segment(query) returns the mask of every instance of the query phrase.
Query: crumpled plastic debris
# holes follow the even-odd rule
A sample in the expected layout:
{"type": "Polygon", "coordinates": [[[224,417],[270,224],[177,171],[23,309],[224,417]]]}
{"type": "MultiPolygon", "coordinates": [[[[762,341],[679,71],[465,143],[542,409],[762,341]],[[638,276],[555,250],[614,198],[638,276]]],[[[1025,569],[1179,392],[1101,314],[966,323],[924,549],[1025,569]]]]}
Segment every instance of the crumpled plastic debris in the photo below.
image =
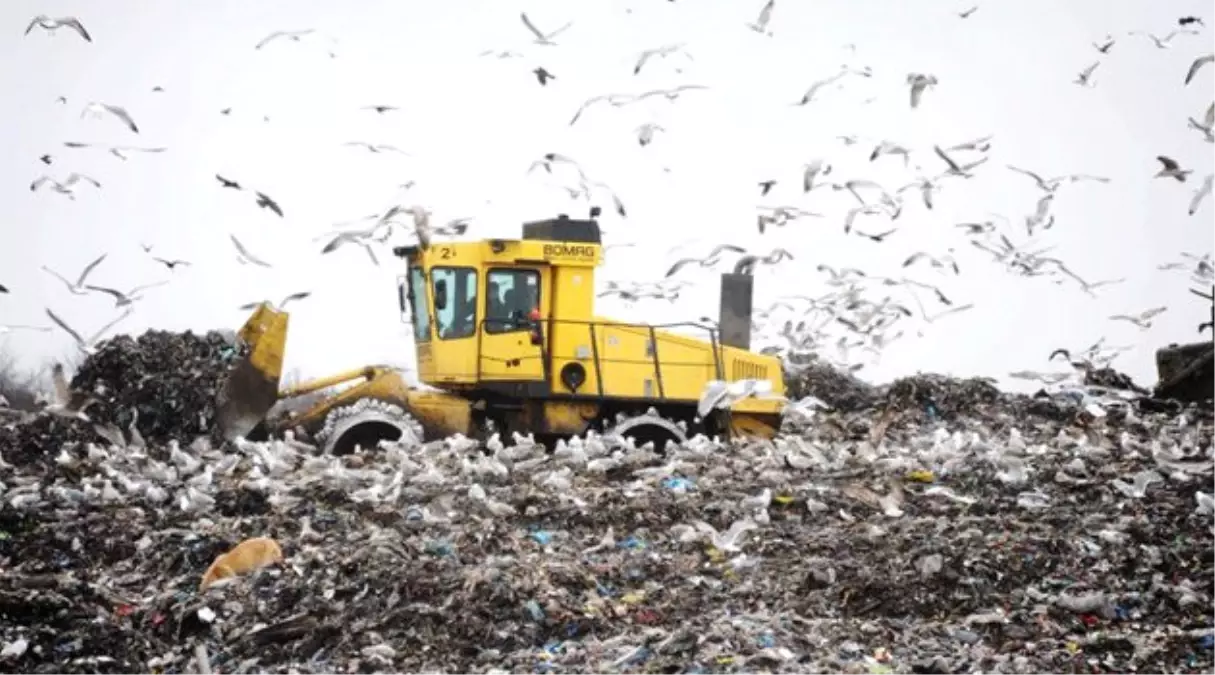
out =
{"type": "MultiPolygon", "coordinates": [[[[1212,409],[1208,406],[1145,409],[1111,393],[1086,392],[1108,414],[1093,417],[1068,396],[1015,397],[980,382],[933,377],[872,388],[863,405],[823,388],[773,441],[720,441],[698,436],[664,454],[624,439],[594,435],[559,443],[552,453],[529,437],[399,442],[337,458],[293,438],[219,446],[194,415],[208,413],[225,362],[220,350],[210,373],[180,384],[180,427],[148,425],[146,447],[126,447],[82,427],[41,427],[37,438],[15,425],[0,433],[0,670],[25,672],[849,672],[1209,672],[1213,666],[1212,409]],[[199,578],[214,560],[242,540],[263,535],[281,543],[283,561],[199,591],[199,578]]],[[[177,375],[149,372],[127,378],[120,371],[107,380],[117,411],[132,405],[140,378],[170,383],[177,375]]]]}

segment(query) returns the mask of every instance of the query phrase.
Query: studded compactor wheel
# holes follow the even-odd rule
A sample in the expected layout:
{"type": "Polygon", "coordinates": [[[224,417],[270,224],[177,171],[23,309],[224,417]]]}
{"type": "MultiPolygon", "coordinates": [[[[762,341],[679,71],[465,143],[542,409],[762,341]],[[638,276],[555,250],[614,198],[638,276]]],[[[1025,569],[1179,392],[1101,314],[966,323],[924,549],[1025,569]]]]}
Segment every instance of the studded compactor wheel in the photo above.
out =
{"type": "Polygon", "coordinates": [[[605,433],[606,437],[632,438],[635,445],[639,447],[648,442],[654,442],[654,451],[663,452],[666,448],[667,442],[682,444],[688,440],[687,433],[679,424],[659,415],[654,411],[650,410],[643,414],[626,418],[611,426],[605,433]]]}
{"type": "Polygon", "coordinates": [[[422,426],[400,406],[373,399],[361,399],[350,405],[336,408],[329,413],[322,428],[316,435],[316,439],[323,452],[341,455],[351,453],[358,447],[365,450],[377,448],[379,441],[394,441],[405,440],[420,443],[423,437],[422,426]]]}

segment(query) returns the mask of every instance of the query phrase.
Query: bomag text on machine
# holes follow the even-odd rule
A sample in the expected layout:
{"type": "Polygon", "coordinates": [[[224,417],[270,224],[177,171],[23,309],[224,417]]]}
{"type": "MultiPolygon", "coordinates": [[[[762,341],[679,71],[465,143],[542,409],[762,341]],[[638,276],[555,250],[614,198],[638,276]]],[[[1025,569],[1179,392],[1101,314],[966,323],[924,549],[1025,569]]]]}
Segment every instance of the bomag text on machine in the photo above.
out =
{"type": "Polygon", "coordinates": [[[693,324],[655,325],[612,320],[594,315],[595,271],[604,257],[598,222],[562,217],[524,224],[521,240],[492,239],[395,248],[394,253],[406,263],[406,273],[399,279],[399,308],[412,326],[420,387],[409,386],[395,367],[369,366],[279,390],[288,329],[288,314],[265,304],[257,307],[238,335],[245,356],[235,365],[219,402],[219,425],[227,438],[252,438],[300,427],[327,450],[339,453],[417,432],[429,439],[458,433],[481,439],[492,431],[530,433],[546,442],[596,429],[664,447],[667,441],[679,442],[694,434],[772,437],[780,426],[784,387],[780,359],[750,352],[752,276],[723,273],[720,321],[716,327],[693,324]],[[708,381],[768,380],[772,396],[746,398],[699,418],[698,401],[708,381]],[[345,384],[346,388],[294,416],[266,420],[274,403],[345,384]]]}

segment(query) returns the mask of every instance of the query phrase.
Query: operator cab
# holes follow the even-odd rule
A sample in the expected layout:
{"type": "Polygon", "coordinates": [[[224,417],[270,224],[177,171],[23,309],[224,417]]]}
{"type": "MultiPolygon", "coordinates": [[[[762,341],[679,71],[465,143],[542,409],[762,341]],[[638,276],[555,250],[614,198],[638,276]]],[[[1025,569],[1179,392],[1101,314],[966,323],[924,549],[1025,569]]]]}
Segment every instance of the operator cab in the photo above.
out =
{"type": "Polygon", "coordinates": [[[492,239],[476,241],[432,243],[426,250],[416,246],[394,248],[394,254],[406,261],[407,271],[399,280],[398,293],[403,322],[408,317],[416,344],[419,376],[423,381],[436,386],[495,390],[508,395],[543,395],[547,378],[543,348],[548,334],[552,332],[553,300],[559,289],[565,313],[572,307],[585,309],[574,313],[589,318],[593,296],[593,269],[601,261],[601,234],[596,220],[573,220],[563,215],[553,219],[523,224],[521,240],[492,239]]]}

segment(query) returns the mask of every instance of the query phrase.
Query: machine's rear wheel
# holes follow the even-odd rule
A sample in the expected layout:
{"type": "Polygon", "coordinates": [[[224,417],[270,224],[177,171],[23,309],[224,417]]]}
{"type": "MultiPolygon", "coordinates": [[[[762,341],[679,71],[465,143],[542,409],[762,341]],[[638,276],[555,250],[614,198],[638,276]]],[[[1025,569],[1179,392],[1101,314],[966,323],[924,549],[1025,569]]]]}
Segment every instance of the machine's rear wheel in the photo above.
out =
{"type": "Polygon", "coordinates": [[[339,455],[351,453],[358,447],[365,450],[377,448],[379,442],[405,440],[419,444],[423,437],[422,427],[400,406],[373,399],[360,399],[353,404],[336,408],[329,413],[323,427],[317,434],[317,440],[323,452],[339,455]]]}
{"type": "Polygon", "coordinates": [[[626,419],[608,429],[605,435],[609,437],[631,438],[636,446],[640,447],[646,443],[653,442],[655,452],[662,452],[666,449],[667,441],[680,444],[687,441],[686,432],[677,424],[652,412],[647,413],[626,419]]]}

